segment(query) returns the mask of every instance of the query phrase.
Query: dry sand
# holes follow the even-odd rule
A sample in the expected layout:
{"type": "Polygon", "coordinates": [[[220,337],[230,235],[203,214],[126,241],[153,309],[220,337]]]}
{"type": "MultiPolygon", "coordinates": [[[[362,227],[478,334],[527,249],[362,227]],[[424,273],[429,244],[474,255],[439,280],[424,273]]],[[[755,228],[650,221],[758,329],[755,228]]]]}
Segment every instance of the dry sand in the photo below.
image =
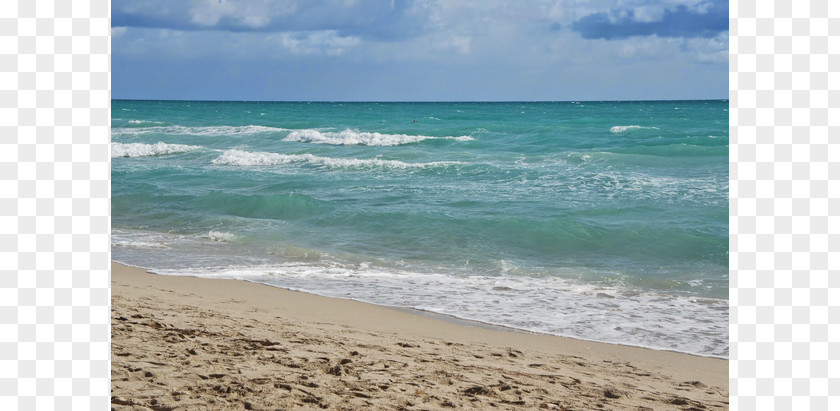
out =
{"type": "Polygon", "coordinates": [[[115,410],[274,409],[520,409],[605,410],[628,409],[711,410],[728,409],[728,363],[724,360],[476,326],[353,301],[321,297],[242,281],[161,276],[113,263],[112,268],[112,405],[115,410]]]}

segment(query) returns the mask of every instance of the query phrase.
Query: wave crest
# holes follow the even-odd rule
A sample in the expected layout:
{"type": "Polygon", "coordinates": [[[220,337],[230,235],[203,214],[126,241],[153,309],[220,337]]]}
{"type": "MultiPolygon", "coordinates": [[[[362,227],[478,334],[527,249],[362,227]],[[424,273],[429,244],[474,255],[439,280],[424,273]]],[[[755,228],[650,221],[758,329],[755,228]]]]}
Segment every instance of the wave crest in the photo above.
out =
{"type": "Polygon", "coordinates": [[[451,137],[453,136],[440,137],[417,135],[395,134],[384,134],[376,132],[358,132],[347,129],[340,132],[322,132],[310,129],[292,131],[283,141],[299,142],[319,144],[346,145],[387,146],[393,146],[416,143],[426,140],[437,139],[445,139],[461,141],[474,140],[469,136],[465,136],[451,137]]]}
{"type": "Polygon", "coordinates": [[[233,233],[214,231],[210,231],[207,237],[214,241],[221,242],[230,242],[235,240],[236,236],[233,233]]]}
{"type": "Polygon", "coordinates": [[[316,156],[311,154],[284,154],[264,152],[250,152],[234,149],[224,151],[218,158],[212,160],[212,164],[222,165],[245,166],[269,166],[291,164],[307,164],[335,168],[345,168],[349,167],[362,168],[369,168],[373,167],[406,169],[407,168],[422,168],[450,164],[457,164],[457,162],[450,162],[410,163],[394,160],[342,158],[336,158],[316,156]]]}
{"type": "Polygon", "coordinates": [[[135,157],[148,156],[163,155],[187,152],[202,148],[201,146],[195,146],[179,144],[168,144],[163,142],[159,142],[154,144],[136,143],[111,143],[111,158],[122,157],[135,157]]]}
{"type": "Polygon", "coordinates": [[[287,131],[287,129],[281,128],[255,125],[237,126],[219,126],[191,127],[175,125],[171,126],[159,126],[147,127],[121,128],[111,129],[112,136],[117,135],[134,135],[154,133],[177,135],[221,136],[228,135],[245,135],[261,133],[287,131]]]}
{"type": "Polygon", "coordinates": [[[613,133],[621,133],[629,130],[636,129],[659,129],[656,127],[651,127],[636,125],[617,125],[619,126],[615,126],[611,127],[610,132],[613,133]]]}

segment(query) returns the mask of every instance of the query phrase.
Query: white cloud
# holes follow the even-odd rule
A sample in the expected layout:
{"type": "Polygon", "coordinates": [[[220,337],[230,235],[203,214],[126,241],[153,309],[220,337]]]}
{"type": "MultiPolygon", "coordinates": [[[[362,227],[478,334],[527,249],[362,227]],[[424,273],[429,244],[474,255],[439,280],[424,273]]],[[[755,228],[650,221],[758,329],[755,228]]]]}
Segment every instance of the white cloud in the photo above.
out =
{"type": "Polygon", "coordinates": [[[459,54],[465,55],[470,54],[470,50],[471,38],[464,36],[455,36],[440,42],[439,45],[440,48],[446,50],[451,50],[459,54]]]}
{"type": "Polygon", "coordinates": [[[111,27],[110,33],[112,38],[113,37],[117,37],[122,35],[127,31],[127,27],[111,27]]]}
{"type": "Polygon", "coordinates": [[[637,7],[633,9],[633,18],[635,21],[645,23],[661,21],[665,13],[665,9],[661,7],[647,5],[643,6],[637,7]]]}
{"type": "Polygon", "coordinates": [[[451,96],[476,90],[475,98],[489,97],[562,99],[567,98],[615,98],[625,84],[634,84],[634,97],[667,96],[681,80],[673,80],[668,86],[661,84],[663,79],[704,78],[684,88],[704,93],[718,84],[709,79],[725,71],[729,37],[686,39],[673,37],[639,36],[629,39],[585,39],[578,32],[563,28],[589,14],[624,11],[625,18],[654,21],[671,6],[706,7],[704,0],[531,0],[522,3],[499,0],[420,0],[396,5],[396,11],[391,12],[390,2],[359,2],[355,8],[348,8],[342,0],[301,2],[294,14],[277,17],[296,6],[291,0],[271,2],[267,0],[197,1],[172,4],[181,12],[159,11],[139,25],[136,14],[125,14],[112,30],[115,62],[129,55],[132,60],[167,61],[188,65],[196,61],[223,76],[250,71],[291,79],[336,76],[335,66],[354,82],[368,83],[383,96],[392,93],[393,85],[424,78],[436,86],[420,89],[418,96],[431,99],[437,94],[451,96]]]}
{"type": "Polygon", "coordinates": [[[663,38],[655,36],[647,36],[621,40],[617,45],[620,44],[618,54],[621,58],[648,58],[665,57],[671,55],[676,55],[679,51],[679,46],[682,40],[671,38],[663,38]]]}
{"type": "Polygon", "coordinates": [[[618,48],[618,56],[625,59],[637,58],[654,59],[666,59],[672,57],[677,57],[689,61],[704,63],[726,63],[728,59],[728,32],[724,32],[713,38],[665,38],[654,36],[638,37],[616,41],[615,44],[618,48]]]}
{"type": "Polygon", "coordinates": [[[709,10],[713,5],[711,2],[701,2],[701,3],[694,5],[693,10],[697,12],[697,13],[704,14],[708,12],[709,10]]]}
{"type": "Polygon", "coordinates": [[[276,17],[293,13],[298,8],[294,2],[274,2],[267,0],[254,1],[234,0],[201,0],[193,3],[189,10],[191,22],[201,26],[210,27],[216,26],[223,19],[228,18],[249,28],[256,29],[266,26],[276,17]]]}
{"type": "Polygon", "coordinates": [[[281,33],[275,37],[279,39],[279,43],[290,51],[295,54],[310,55],[321,55],[338,56],[343,54],[349,49],[357,46],[362,43],[359,37],[349,36],[342,37],[334,30],[321,30],[323,31],[303,32],[293,32],[281,33]]]}
{"type": "Polygon", "coordinates": [[[211,0],[206,0],[200,3],[194,4],[190,10],[191,14],[191,21],[202,26],[215,26],[223,16],[229,15],[235,12],[235,8],[229,3],[225,2],[218,2],[211,0]]]}
{"type": "Polygon", "coordinates": [[[687,51],[692,55],[694,60],[701,63],[713,63],[720,64],[728,62],[729,45],[728,40],[728,31],[711,38],[699,38],[691,39],[686,42],[687,51]]]}
{"type": "Polygon", "coordinates": [[[610,7],[601,6],[584,1],[572,0],[556,0],[546,5],[542,6],[545,16],[552,22],[565,25],[570,24],[582,17],[593,13],[605,11],[610,7]]]}
{"type": "Polygon", "coordinates": [[[564,7],[574,14],[574,21],[587,15],[597,13],[606,13],[611,22],[616,22],[628,18],[641,23],[648,23],[661,21],[667,11],[673,12],[682,6],[693,12],[703,14],[707,12],[713,4],[710,0],[594,0],[590,1],[558,0],[558,6],[561,2],[564,7]]]}

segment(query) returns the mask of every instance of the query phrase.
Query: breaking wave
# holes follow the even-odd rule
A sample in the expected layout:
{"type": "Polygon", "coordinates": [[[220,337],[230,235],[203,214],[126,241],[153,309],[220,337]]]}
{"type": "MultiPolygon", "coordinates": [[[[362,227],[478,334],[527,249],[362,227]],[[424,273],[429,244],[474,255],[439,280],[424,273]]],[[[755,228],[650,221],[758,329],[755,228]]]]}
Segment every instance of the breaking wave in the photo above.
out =
{"type": "Polygon", "coordinates": [[[201,146],[195,146],[179,144],[168,144],[163,142],[159,142],[154,144],[134,143],[115,143],[111,143],[111,154],[112,158],[119,157],[137,157],[163,155],[187,152],[202,148],[201,146]]]}
{"type": "Polygon", "coordinates": [[[395,160],[369,159],[341,158],[322,157],[309,154],[284,154],[264,152],[250,152],[234,149],[224,151],[218,158],[212,160],[212,164],[239,166],[270,166],[290,164],[306,164],[336,168],[371,168],[375,167],[404,169],[409,168],[423,168],[458,163],[446,161],[423,163],[409,163],[395,160]]]}
{"type": "Polygon", "coordinates": [[[230,135],[245,135],[261,133],[287,131],[287,129],[281,128],[255,125],[237,126],[217,126],[191,127],[175,125],[171,126],[159,126],[147,127],[125,128],[116,128],[111,131],[112,136],[125,135],[134,135],[154,133],[175,135],[223,136],[230,135]]]}
{"type": "Polygon", "coordinates": [[[283,141],[338,145],[394,146],[415,143],[427,140],[452,140],[463,141],[474,140],[469,136],[465,136],[451,137],[453,136],[440,137],[417,135],[395,134],[384,134],[376,132],[358,132],[347,129],[340,132],[322,132],[315,130],[308,129],[302,130],[292,131],[283,141]]]}
{"type": "Polygon", "coordinates": [[[214,241],[223,242],[230,242],[235,240],[236,236],[233,233],[214,231],[210,231],[207,237],[214,241]]]}
{"type": "Polygon", "coordinates": [[[165,123],[160,121],[146,120],[128,120],[129,124],[163,124],[165,123]]]}
{"type": "Polygon", "coordinates": [[[620,126],[615,126],[611,127],[610,132],[613,133],[621,133],[629,130],[636,129],[659,129],[656,127],[649,127],[637,125],[618,125],[620,126]]]}

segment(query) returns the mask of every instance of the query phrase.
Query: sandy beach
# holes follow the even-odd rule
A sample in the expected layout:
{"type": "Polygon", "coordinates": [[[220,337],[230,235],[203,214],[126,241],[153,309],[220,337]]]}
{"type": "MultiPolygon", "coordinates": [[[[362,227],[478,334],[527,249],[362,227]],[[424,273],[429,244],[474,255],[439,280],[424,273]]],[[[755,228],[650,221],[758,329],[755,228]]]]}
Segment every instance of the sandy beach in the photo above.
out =
{"type": "Polygon", "coordinates": [[[117,410],[274,409],[502,409],[612,410],[629,409],[709,410],[728,409],[728,361],[720,359],[512,331],[347,300],[328,298],[241,281],[153,275],[139,269],[112,263],[112,408],[117,410]]]}

